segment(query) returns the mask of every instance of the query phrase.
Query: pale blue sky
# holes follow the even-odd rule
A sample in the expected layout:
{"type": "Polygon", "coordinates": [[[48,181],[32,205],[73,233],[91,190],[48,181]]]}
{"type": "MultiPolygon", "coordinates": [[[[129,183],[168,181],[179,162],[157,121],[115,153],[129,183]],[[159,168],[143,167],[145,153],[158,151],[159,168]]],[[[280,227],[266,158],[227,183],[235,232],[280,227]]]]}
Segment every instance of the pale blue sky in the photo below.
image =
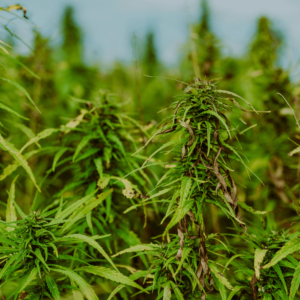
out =
{"type": "MultiPolygon", "coordinates": [[[[85,36],[86,58],[91,61],[98,58],[103,62],[109,63],[116,59],[127,61],[132,61],[132,53],[131,40],[134,32],[140,40],[150,28],[156,32],[156,38],[160,59],[169,64],[176,62],[180,48],[186,40],[189,23],[194,22],[199,16],[199,0],[19,0],[18,3],[26,7],[30,18],[40,29],[43,34],[51,37],[53,42],[58,42],[60,37],[60,19],[65,6],[70,4],[74,7],[78,23],[82,26],[85,36]]],[[[226,52],[232,54],[241,54],[247,48],[247,43],[254,32],[256,19],[263,14],[271,17],[275,24],[283,33],[286,37],[286,53],[284,63],[291,62],[294,66],[300,57],[300,40],[299,36],[300,20],[300,0],[209,0],[212,14],[212,27],[217,36],[221,38],[224,43],[226,52]]],[[[31,28],[23,24],[18,27],[17,32],[27,41],[31,40],[31,28]]],[[[14,1],[0,1],[1,6],[10,4],[14,1]]]]}

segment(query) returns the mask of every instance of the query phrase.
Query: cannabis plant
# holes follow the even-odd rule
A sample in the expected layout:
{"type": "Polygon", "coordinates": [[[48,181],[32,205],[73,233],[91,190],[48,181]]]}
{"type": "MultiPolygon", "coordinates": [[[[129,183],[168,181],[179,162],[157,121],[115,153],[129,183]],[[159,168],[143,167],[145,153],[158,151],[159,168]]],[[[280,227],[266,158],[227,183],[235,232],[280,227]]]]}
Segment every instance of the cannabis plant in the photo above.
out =
{"type": "MultiPolygon", "coordinates": [[[[159,289],[169,284],[178,299],[183,299],[177,295],[185,294],[193,300],[190,285],[198,288],[197,295],[206,300],[206,295],[215,288],[221,292],[222,299],[226,299],[225,287],[232,287],[227,280],[219,274],[216,258],[218,254],[214,248],[208,241],[217,237],[205,232],[205,223],[210,219],[206,217],[208,208],[212,204],[219,208],[230,219],[242,227],[246,233],[247,228],[241,217],[237,195],[237,188],[231,176],[230,160],[234,159],[245,165],[241,156],[228,142],[234,131],[224,113],[232,110],[232,106],[224,102],[229,100],[240,109],[245,110],[235,99],[240,97],[230,92],[218,90],[215,83],[201,80],[196,78],[195,83],[187,86],[179,100],[173,103],[174,113],[168,119],[161,130],[154,135],[173,133],[174,137],[151,155],[146,161],[143,166],[157,153],[169,147],[171,149],[166,153],[172,153],[171,161],[164,166],[169,169],[163,176],[156,185],[157,193],[148,199],[141,200],[146,204],[151,203],[153,198],[163,195],[171,195],[161,202],[168,204],[167,210],[162,222],[170,218],[164,230],[163,238],[167,237],[167,243],[163,245],[149,270],[155,272],[154,279],[150,289],[159,289]],[[177,225],[177,236],[168,233],[177,225]],[[182,281],[182,276],[190,276],[191,282],[187,280],[182,281]],[[212,253],[213,259],[208,252],[209,248],[212,253]],[[221,98],[224,93],[228,98],[221,98]],[[174,270],[174,263],[178,266],[174,270]]],[[[246,204],[242,204],[245,208],[250,209],[246,204]]],[[[217,249],[226,248],[218,245],[217,249]]]]}
{"type": "Polygon", "coordinates": [[[79,233],[76,229],[76,222],[92,209],[94,205],[107,197],[113,190],[109,190],[94,197],[96,191],[72,204],[67,203],[61,199],[60,204],[57,208],[39,211],[32,211],[27,215],[20,209],[15,200],[15,180],[10,190],[7,204],[6,221],[1,221],[0,257],[3,267],[0,273],[4,294],[10,297],[26,299],[38,299],[53,298],[58,300],[61,296],[72,293],[75,298],[99,299],[94,290],[80,274],[88,273],[138,288],[138,285],[121,273],[97,241],[108,236],[89,236],[79,233]],[[100,253],[112,267],[113,269],[105,267],[105,262],[95,264],[94,258],[82,251],[77,244],[86,243],[100,253]],[[78,216],[78,210],[82,211],[83,204],[90,209],[85,209],[85,213],[74,219],[67,218],[74,213],[78,216]],[[64,229],[70,221],[74,225],[69,232],[64,229]],[[22,220],[17,220],[17,212],[20,216],[22,220]]]}
{"type": "MultiPolygon", "coordinates": [[[[144,194],[151,182],[146,173],[142,171],[138,174],[134,173],[130,180],[122,178],[128,173],[138,167],[138,162],[145,157],[132,157],[127,152],[136,150],[135,143],[140,144],[143,136],[149,135],[137,122],[121,112],[114,95],[102,90],[94,101],[89,101],[74,99],[81,106],[85,104],[77,117],[58,129],[61,134],[56,146],[58,150],[54,156],[52,165],[43,180],[43,188],[51,197],[46,198],[43,194],[38,194],[35,200],[35,210],[47,206],[52,207],[58,207],[62,196],[72,202],[79,196],[84,197],[97,190],[96,199],[88,204],[83,202],[81,208],[68,216],[69,221],[62,226],[62,233],[67,232],[75,227],[85,235],[111,235],[102,241],[111,254],[133,245],[140,243],[143,236],[143,228],[142,224],[147,222],[147,215],[146,210],[143,218],[143,210],[136,210],[124,216],[123,212],[133,205],[141,206],[140,201],[145,198],[144,194]],[[105,192],[114,188],[113,193],[107,193],[105,197],[98,197],[98,193],[105,192]],[[133,217],[139,222],[129,222],[133,217]],[[53,194],[53,190],[58,192],[53,194]]],[[[82,246],[82,251],[101,259],[92,247],[87,244],[82,246]]],[[[89,277],[89,282],[94,283],[94,277],[89,277]]],[[[147,261],[142,257],[144,264],[148,266],[147,261]]],[[[135,261],[134,267],[138,267],[139,262],[135,261]]],[[[123,260],[119,263],[124,265],[123,260]]]]}
{"type": "MultiPolygon", "coordinates": [[[[291,233],[291,230],[283,230],[277,231],[273,229],[268,215],[266,223],[261,217],[259,222],[254,222],[248,221],[249,227],[248,236],[238,235],[232,234],[237,237],[235,245],[234,238],[232,244],[234,253],[228,261],[227,266],[230,266],[231,274],[236,283],[236,289],[230,294],[239,296],[239,299],[265,299],[269,300],[274,299],[299,299],[299,293],[297,292],[300,283],[299,276],[300,265],[299,258],[299,232],[291,233]],[[244,245],[240,244],[241,237],[245,241],[244,245]]],[[[262,215],[268,213],[261,211],[256,213],[262,215]]]]}

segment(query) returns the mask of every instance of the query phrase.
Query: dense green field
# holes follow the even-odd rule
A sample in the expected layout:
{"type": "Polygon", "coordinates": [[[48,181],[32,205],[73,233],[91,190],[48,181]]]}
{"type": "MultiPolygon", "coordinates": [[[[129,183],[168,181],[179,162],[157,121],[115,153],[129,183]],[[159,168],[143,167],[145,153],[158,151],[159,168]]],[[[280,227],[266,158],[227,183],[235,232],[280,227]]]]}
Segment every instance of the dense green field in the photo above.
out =
{"type": "MultiPolygon", "coordinates": [[[[195,300],[300,299],[300,228],[299,224],[300,146],[300,84],[291,80],[290,70],[281,68],[279,62],[284,52],[284,38],[266,17],[258,19],[255,36],[249,41],[246,53],[240,57],[225,57],[220,41],[210,29],[210,15],[207,3],[202,1],[202,17],[192,25],[176,66],[166,67],[157,57],[154,32],[149,32],[142,44],[133,42],[135,61],[128,65],[118,61],[108,67],[88,65],[83,58],[82,31],[74,19],[72,8],[66,8],[61,24],[62,43],[56,47],[36,30],[32,50],[24,57],[14,51],[15,39],[23,39],[4,27],[11,36],[0,40],[1,79],[0,88],[0,295],[3,299],[72,299],[77,300],[112,299],[195,300]]],[[[0,13],[29,23],[21,6],[2,7],[0,13]]]]}

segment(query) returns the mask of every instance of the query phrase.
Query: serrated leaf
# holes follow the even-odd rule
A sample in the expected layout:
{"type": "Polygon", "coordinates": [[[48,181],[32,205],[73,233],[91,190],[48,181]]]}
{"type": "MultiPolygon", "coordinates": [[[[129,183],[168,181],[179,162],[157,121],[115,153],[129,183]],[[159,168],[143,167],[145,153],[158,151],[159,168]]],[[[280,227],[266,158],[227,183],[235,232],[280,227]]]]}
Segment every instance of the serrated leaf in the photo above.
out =
{"type": "Polygon", "coordinates": [[[180,200],[179,205],[181,205],[183,207],[186,201],[191,189],[192,183],[192,179],[189,177],[183,177],[181,184],[180,196],[180,200]]]}
{"type": "MultiPolygon", "coordinates": [[[[80,291],[76,289],[72,289],[72,293],[74,298],[74,300],[84,300],[83,294],[80,291]]],[[[74,281],[72,279],[71,281],[71,286],[77,288],[77,287],[74,281]]]]}
{"type": "Polygon", "coordinates": [[[55,265],[53,266],[57,268],[51,268],[51,271],[63,274],[71,279],[79,286],[80,290],[85,296],[88,300],[98,300],[98,298],[93,289],[83,278],[76,273],[70,269],[62,267],[62,266],[55,265]]]}
{"type": "Polygon", "coordinates": [[[223,93],[231,95],[238,98],[242,100],[246,103],[257,113],[257,112],[253,106],[246,100],[240,96],[232,92],[224,90],[216,90],[217,93],[223,93]]]}
{"type": "Polygon", "coordinates": [[[176,285],[173,281],[169,281],[170,285],[171,285],[177,299],[178,300],[185,300],[182,293],[181,292],[179,288],[180,287],[176,285]]]}
{"type": "Polygon", "coordinates": [[[83,148],[87,145],[90,140],[95,138],[95,134],[93,133],[89,135],[84,137],[80,142],[77,147],[74,154],[73,159],[73,163],[76,159],[76,158],[83,148]]]}
{"type": "Polygon", "coordinates": [[[209,114],[214,116],[217,117],[226,129],[230,138],[231,138],[230,130],[228,126],[222,117],[214,111],[210,110],[208,110],[201,113],[202,114],[209,114]]]}
{"type": "Polygon", "coordinates": [[[42,139],[43,139],[49,136],[53,133],[61,130],[59,129],[48,128],[39,133],[34,137],[29,140],[22,148],[19,152],[20,154],[29,146],[34,143],[36,143],[42,139]]]}
{"type": "Polygon", "coordinates": [[[76,239],[83,241],[87,243],[99,251],[99,253],[103,255],[108,262],[119,272],[117,268],[110,258],[104,250],[95,240],[90,237],[80,234],[71,234],[63,237],[63,239],[69,239],[67,238],[76,239]]]}
{"type": "MultiPolygon", "coordinates": [[[[147,163],[155,154],[168,147],[176,143],[178,143],[178,141],[177,140],[173,140],[171,141],[170,141],[166,143],[150,155],[147,159],[143,164],[142,167],[144,167],[147,163]]],[[[133,154],[132,155],[136,154],[138,151],[133,154]]],[[[142,149],[141,147],[140,151],[142,149]]]]}
{"type": "Polygon", "coordinates": [[[244,203],[239,201],[238,204],[239,206],[245,210],[254,214],[259,214],[257,215],[266,214],[269,212],[265,211],[258,211],[256,210],[244,203]]]}
{"type": "Polygon", "coordinates": [[[55,166],[56,168],[57,163],[63,154],[68,150],[70,149],[68,148],[61,148],[55,155],[53,160],[52,169],[53,173],[55,170],[55,166]]]}
{"type": "Polygon", "coordinates": [[[257,248],[255,251],[254,263],[254,267],[257,280],[258,279],[260,278],[260,266],[263,261],[264,258],[268,250],[264,249],[257,248]]]}
{"type": "Polygon", "coordinates": [[[111,257],[115,257],[125,253],[138,252],[158,250],[156,249],[161,248],[157,245],[148,244],[146,245],[136,245],[129,248],[121,251],[111,257]]]}
{"type": "Polygon", "coordinates": [[[41,191],[39,187],[36,182],[35,178],[31,169],[28,164],[28,163],[24,157],[19,153],[18,149],[17,149],[8,143],[6,141],[0,134],[0,142],[4,149],[9,152],[18,163],[22,166],[29,176],[40,193],[41,191]]]}
{"type": "Polygon", "coordinates": [[[46,275],[46,280],[47,286],[51,294],[55,300],[60,300],[60,294],[56,283],[54,279],[54,278],[49,275],[46,275]]]}
{"type": "Polygon", "coordinates": [[[123,289],[126,285],[122,284],[118,286],[111,292],[111,293],[107,299],[107,300],[111,300],[117,293],[123,289]]]}
{"type": "Polygon", "coordinates": [[[165,234],[168,231],[180,221],[188,212],[191,208],[193,204],[192,200],[191,202],[190,200],[189,203],[185,203],[184,206],[185,207],[178,206],[171,220],[168,224],[165,230],[165,234]]]}
{"type": "Polygon", "coordinates": [[[277,263],[276,265],[273,266],[273,268],[276,272],[284,287],[286,294],[288,294],[288,292],[285,280],[280,267],[277,263]]]}
{"type": "Polygon", "coordinates": [[[84,206],[80,205],[72,214],[69,218],[75,220],[71,220],[71,221],[64,224],[61,229],[62,232],[66,230],[71,227],[76,221],[76,219],[81,218],[85,216],[95,208],[101,204],[113,191],[113,189],[110,189],[94,197],[89,198],[88,200],[84,202],[84,206]]]}
{"type": "Polygon", "coordinates": [[[274,256],[270,262],[264,266],[263,265],[263,269],[266,269],[276,264],[281,260],[287,256],[295,252],[300,250],[300,239],[298,238],[297,238],[287,242],[280,250],[276,252],[274,256]]]}
{"type": "Polygon", "coordinates": [[[16,170],[20,165],[18,161],[14,161],[13,163],[9,165],[5,168],[4,168],[3,172],[0,176],[0,181],[4,180],[4,179],[16,170]]]}
{"type": "Polygon", "coordinates": [[[16,290],[16,294],[17,294],[24,290],[33,280],[37,275],[38,271],[38,270],[36,267],[29,272],[28,273],[25,277],[23,277],[18,286],[16,290]]]}
{"type": "Polygon", "coordinates": [[[39,248],[38,248],[36,249],[35,249],[34,253],[39,260],[40,261],[41,261],[46,268],[48,271],[49,269],[49,267],[46,263],[43,256],[42,256],[41,252],[39,248]]]}
{"type": "Polygon", "coordinates": [[[106,267],[86,266],[88,267],[83,267],[78,269],[78,270],[90,273],[116,282],[131,286],[139,289],[147,293],[149,293],[128,277],[122,274],[111,269],[105,268],[106,267]]]}
{"type": "Polygon", "coordinates": [[[297,291],[299,290],[300,282],[300,262],[299,262],[294,273],[293,278],[291,283],[290,292],[289,300],[293,300],[295,296],[297,291]]]}
{"type": "Polygon", "coordinates": [[[179,263],[178,267],[175,273],[175,277],[177,275],[180,270],[183,264],[188,256],[192,249],[193,248],[184,248],[183,251],[182,256],[179,263]]]}
{"type": "MultiPolygon", "coordinates": [[[[92,198],[97,191],[96,189],[94,192],[93,192],[81,199],[72,204],[64,210],[57,214],[56,217],[56,218],[63,219],[67,218],[70,215],[79,207],[86,202],[92,198]]],[[[55,219],[54,219],[50,224],[53,222],[54,222],[55,219]]]]}
{"type": "Polygon", "coordinates": [[[209,264],[209,267],[211,271],[221,283],[223,285],[227,287],[228,289],[233,290],[233,288],[227,279],[221,274],[216,266],[217,265],[211,264],[209,264]]]}
{"type": "Polygon", "coordinates": [[[227,300],[227,292],[224,284],[222,283],[221,282],[214,272],[212,272],[212,276],[214,281],[217,286],[217,288],[219,291],[221,295],[221,299],[223,300],[227,300]]]}
{"type": "Polygon", "coordinates": [[[21,86],[17,83],[13,81],[6,78],[0,77],[0,79],[9,83],[13,85],[18,89],[25,94],[28,100],[32,103],[39,113],[41,113],[41,112],[36,105],[32,99],[27,91],[21,86]]]}

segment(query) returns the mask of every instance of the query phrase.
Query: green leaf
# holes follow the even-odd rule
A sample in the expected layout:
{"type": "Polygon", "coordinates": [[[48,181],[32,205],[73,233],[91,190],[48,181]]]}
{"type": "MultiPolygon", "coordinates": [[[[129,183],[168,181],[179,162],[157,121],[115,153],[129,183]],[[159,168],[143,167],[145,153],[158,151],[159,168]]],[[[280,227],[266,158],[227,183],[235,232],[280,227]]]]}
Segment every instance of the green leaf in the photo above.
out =
{"type": "Polygon", "coordinates": [[[31,179],[38,190],[40,193],[41,191],[38,185],[37,184],[34,176],[31,169],[30,168],[27,161],[26,160],[19,152],[15,147],[8,143],[6,141],[0,134],[0,143],[4,148],[4,149],[10,153],[13,157],[25,170],[31,179]]]}
{"type": "Polygon", "coordinates": [[[268,250],[264,249],[257,248],[255,251],[254,263],[254,267],[257,280],[258,279],[260,278],[260,264],[262,263],[265,256],[268,250]]]}
{"type": "Polygon", "coordinates": [[[247,211],[252,213],[255,214],[261,215],[262,214],[266,214],[269,212],[265,211],[258,211],[256,210],[244,203],[239,201],[238,204],[239,206],[247,211]]]}
{"type": "Polygon", "coordinates": [[[78,269],[78,270],[90,273],[116,282],[131,286],[139,289],[147,293],[149,293],[132,280],[126,276],[122,274],[111,269],[106,268],[104,267],[88,266],[86,267],[82,267],[78,269]]]}
{"type": "Polygon", "coordinates": [[[12,201],[17,211],[23,220],[24,219],[26,218],[26,215],[17,204],[11,194],[7,191],[9,195],[10,200],[12,201]]]}
{"type": "Polygon", "coordinates": [[[17,116],[25,120],[29,120],[29,119],[24,117],[16,112],[12,109],[4,104],[5,103],[0,102],[0,108],[9,112],[16,115],[17,116]]]}
{"type": "Polygon", "coordinates": [[[178,267],[175,273],[175,277],[177,275],[181,268],[184,262],[188,256],[192,249],[193,248],[184,248],[183,251],[182,256],[179,263],[178,267]]]}
{"type": "MultiPolygon", "coordinates": [[[[83,204],[85,203],[92,198],[97,191],[96,189],[94,192],[93,192],[81,199],[72,204],[64,210],[57,214],[56,218],[63,219],[64,219],[70,215],[79,207],[83,204]]],[[[55,219],[54,219],[50,224],[53,222],[54,222],[55,219]]]]}
{"type": "Polygon", "coordinates": [[[21,86],[17,83],[13,81],[6,78],[0,77],[0,79],[9,83],[13,85],[18,89],[25,94],[28,100],[32,103],[39,113],[41,113],[41,112],[36,105],[32,99],[27,91],[21,86]]]}
{"type": "Polygon", "coordinates": [[[123,289],[126,285],[122,284],[120,285],[118,285],[111,293],[107,299],[107,300],[111,300],[119,291],[123,289]]]}
{"type": "Polygon", "coordinates": [[[89,135],[84,137],[80,142],[77,147],[74,154],[73,159],[73,163],[76,159],[76,158],[83,148],[87,145],[90,140],[95,138],[95,134],[93,133],[89,135]]]}
{"type": "Polygon", "coordinates": [[[51,271],[59,273],[64,275],[68,277],[72,280],[79,286],[80,290],[85,296],[88,300],[98,300],[98,298],[93,289],[83,278],[76,273],[70,269],[62,267],[63,266],[53,265],[57,268],[51,268],[51,271]]]}
{"type": "Polygon", "coordinates": [[[294,273],[293,278],[291,283],[290,292],[289,300],[293,300],[295,296],[297,291],[299,290],[300,280],[300,262],[299,262],[294,273]]]}
{"type": "Polygon", "coordinates": [[[231,92],[224,90],[216,90],[217,93],[223,93],[231,95],[238,98],[242,100],[246,103],[257,113],[257,111],[255,109],[250,103],[240,96],[232,92],[231,92]]]}
{"type": "Polygon", "coordinates": [[[171,295],[170,282],[168,281],[165,286],[164,289],[163,300],[171,300],[171,295]]]}
{"type": "Polygon", "coordinates": [[[24,290],[34,279],[37,276],[38,270],[36,267],[29,272],[27,274],[25,277],[23,277],[18,286],[16,290],[16,294],[17,294],[24,290]]]}
{"type": "Polygon", "coordinates": [[[215,264],[210,263],[209,266],[209,267],[211,271],[221,283],[223,285],[227,287],[228,289],[233,290],[233,288],[229,282],[222,274],[223,273],[220,273],[218,269],[215,264]]]}
{"type": "Polygon", "coordinates": [[[46,280],[47,286],[48,288],[51,293],[51,294],[55,300],[60,300],[60,294],[56,283],[54,279],[54,278],[49,275],[46,275],[46,280]]]}
{"type": "MultiPolygon", "coordinates": [[[[164,234],[168,231],[175,225],[185,216],[192,206],[193,205],[193,201],[188,201],[189,197],[188,196],[192,193],[193,187],[191,190],[192,182],[192,178],[186,177],[186,176],[182,178],[182,179],[180,191],[180,199],[178,207],[177,207],[173,216],[166,228],[164,234]]],[[[196,187],[196,183],[194,183],[195,185],[196,187]]]]}
{"type": "Polygon", "coordinates": [[[103,175],[103,168],[102,159],[103,158],[99,157],[95,159],[94,158],[94,163],[98,172],[98,173],[101,179],[103,175]]]}
{"type": "Polygon", "coordinates": [[[276,272],[282,283],[284,287],[286,294],[288,294],[288,292],[285,280],[280,267],[277,263],[276,265],[273,266],[273,268],[276,272]]]}
{"type": "MultiPolygon", "coordinates": [[[[11,197],[14,199],[15,197],[15,183],[18,177],[19,176],[16,176],[11,184],[10,193],[11,196],[9,196],[7,201],[6,218],[6,222],[12,222],[17,221],[17,217],[15,207],[11,197]]],[[[15,229],[11,227],[7,227],[7,231],[9,231],[9,232],[14,230],[15,229]]]]}
{"type": "Polygon", "coordinates": [[[156,250],[161,247],[160,246],[152,244],[149,244],[145,245],[136,245],[129,248],[121,251],[111,257],[115,257],[125,253],[137,252],[152,251],[156,250]]]}
{"type": "Polygon", "coordinates": [[[231,138],[230,130],[223,118],[214,111],[210,110],[208,110],[203,112],[202,111],[201,115],[204,114],[210,114],[218,118],[222,124],[223,124],[227,131],[230,138],[231,138]]]}
{"type": "Polygon", "coordinates": [[[36,256],[43,264],[46,268],[48,271],[49,269],[49,267],[46,263],[43,256],[42,256],[41,252],[39,248],[37,248],[34,252],[34,253],[36,256]]]}
{"type": "Polygon", "coordinates": [[[208,147],[207,152],[207,156],[209,156],[210,149],[211,145],[210,136],[211,138],[211,131],[212,127],[210,123],[206,121],[205,124],[206,122],[207,128],[207,149],[208,147]]]}
{"type": "Polygon", "coordinates": [[[55,129],[49,128],[39,133],[34,137],[29,140],[22,148],[19,152],[20,154],[29,146],[34,143],[36,143],[40,140],[45,138],[49,136],[53,133],[61,130],[59,129],[55,129]]]}
{"type": "MultiPolygon", "coordinates": [[[[150,155],[147,159],[143,164],[142,167],[144,167],[147,163],[155,154],[168,147],[176,143],[178,143],[178,141],[177,140],[173,140],[171,141],[170,141],[166,143],[150,155]]],[[[136,154],[138,152],[137,150],[136,154]]]]}
{"type": "Polygon", "coordinates": [[[172,281],[169,281],[170,285],[171,285],[177,299],[178,300],[185,300],[179,288],[179,286],[175,286],[177,285],[172,281]]]}
{"type": "Polygon", "coordinates": [[[297,238],[287,242],[280,250],[276,252],[274,256],[270,262],[264,266],[263,265],[263,269],[266,269],[276,264],[281,260],[287,256],[295,252],[300,250],[300,239],[298,238],[297,238]]]}
{"type": "Polygon", "coordinates": [[[55,166],[56,168],[57,163],[63,154],[68,150],[70,149],[68,148],[61,148],[55,155],[53,160],[52,169],[53,173],[55,170],[55,166]]]}
{"type": "Polygon", "coordinates": [[[25,65],[21,62],[13,57],[13,56],[1,53],[1,55],[6,57],[14,61],[15,63],[20,65],[26,70],[33,76],[38,79],[40,79],[40,77],[31,70],[25,65]]]}
{"type": "Polygon", "coordinates": [[[5,168],[4,168],[3,172],[0,176],[0,181],[4,180],[4,179],[15,171],[20,165],[18,161],[14,161],[13,163],[9,165],[5,168]]]}
{"type": "Polygon", "coordinates": [[[176,210],[172,218],[168,224],[165,230],[164,234],[168,231],[180,221],[188,212],[191,208],[194,202],[190,201],[189,202],[184,204],[184,207],[183,207],[179,205],[176,210]]]}
{"type": "MultiPolygon", "coordinates": [[[[276,294],[283,300],[289,300],[289,299],[285,292],[281,289],[280,289],[276,291],[276,294]]],[[[278,299],[278,297],[275,298],[278,299]]]]}
{"type": "MultiPolygon", "coordinates": [[[[104,250],[95,240],[90,237],[80,234],[70,234],[72,235],[67,235],[62,238],[65,239],[69,239],[67,238],[77,239],[83,241],[87,243],[93,247],[101,253],[112,266],[119,272],[117,268],[114,264],[110,258],[104,250]]],[[[60,239],[56,240],[59,241],[59,240],[60,239]]]]}
{"type": "Polygon", "coordinates": [[[110,189],[96,196],[97,197],[92,197],[88,200],[84,202],[84,206],[80,205],[72,214],[69,218],[74,220],[71,221],[66,223],[62,226],[61,231],[64,231],[71,227],[76,222],[78,218],[82,218],[85,216],[95,208],[101,204],[113,191],[113,189],[110,189]]]}
{"type": "MultiPolygon", "coordinates": [[[[82,294],[79,290],[73,289],[72,288],[72,292],[74,299],[75,300],[84,300],[84,298],[82,294]]],[[[71,280],[71,286],[77,288],[77,287],[73,280],[71,280]]]]}
{"type": "Polygon", "coordinates": [[[263,300],[273,300],[272,295],[268,293],[264,293],[263,298],[263,300]]]}
{"type": "Polygon", "coordinates": [[[186,263],[183,264],[183,265],[186,270],[191,274],[194,279],[195,283],[193,287],[193,292],[195,289],[196,285],[198,285],[199,289],[203,291],[202,292],[206,294],[205,290],[204,289],[200,283],[200,282],[196,274],[190,265],[186,263]]]}
{"type": "Polygon", "coordinates": [[[233,260],[239,257],[246,256],[241,254],[237,254],[233,256],[228,260],[227,261],[225,265],[222,273],[223,273],[225,272],[227,268],[233,260]]]}
{"type": "Polygon", "coordinates": [[[183,207],[186,201],[191,189],[192,183],[192,179],[189,177],[183,177],[181,184],[180,199],[179,205],[181,205],[183,207]]]}
{"type": "Polygon", "coordinates": [[[231,300],[236,293],[243,288],[247,288],[244,286],[235,286],[234,288],[230,293],[227,299],[227,300],[231,300]]]}

